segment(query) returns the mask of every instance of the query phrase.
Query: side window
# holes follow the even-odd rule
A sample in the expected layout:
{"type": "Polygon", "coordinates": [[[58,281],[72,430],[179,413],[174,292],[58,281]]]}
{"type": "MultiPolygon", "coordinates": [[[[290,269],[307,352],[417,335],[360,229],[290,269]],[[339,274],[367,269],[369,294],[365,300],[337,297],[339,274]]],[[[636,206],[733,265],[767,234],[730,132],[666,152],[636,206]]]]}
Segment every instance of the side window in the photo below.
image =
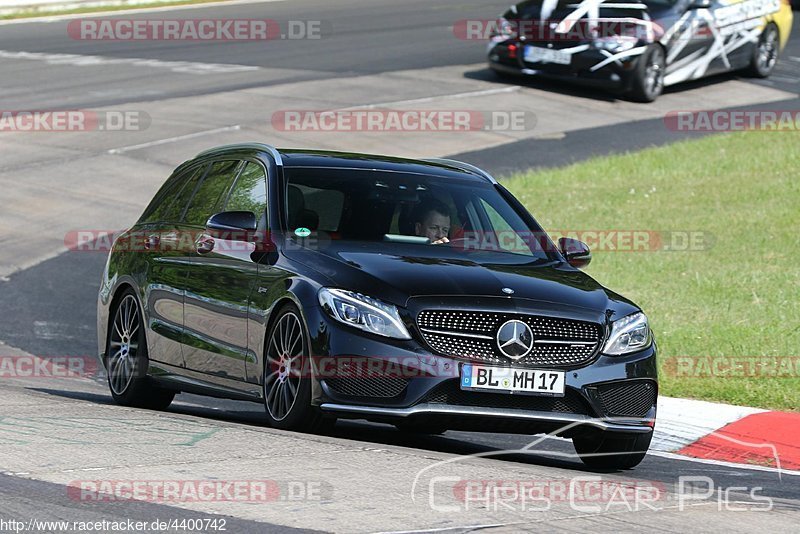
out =
{"type": "Polygon", "coordinates": [[[163,186],[146,210],[142,217],[142,222],[178,222],[188,199],[194,190],[198,181],[203,175],[207,166],[201,165],[172,178],[163,186]]]}
{"type": "MultiPolygon", "coordinates": [[[[487,231],[485,238],[489,239],[491,243],[495,243],[500,250],[529,256],[533,254],[529,247],[518,233],[514,230],[514,226],[506,219],[491,205],[485,200],[481,198],[480,202],[488,217],[492,229],[487,231]]],[[[519,228],[520,224],[515,224],[519,228]]]]}
{"type": "Polygon", "coordinates": [[[225,211],[249,211],[255,214],[259,218],[263,215],[266,208],[267,200],[266,177],[265,172],[262,166],[252,162],[247,164],[239,176],[227,200],[225,211]]]}
{"type": "Polygon", "coordinates": [[[221,204],[222,200],[229,189],[235,177],[240,164],[239,160],[227,160],[213,163],[207,175],[196,189],[186,210],[183,220],[185,224],[202,226],[221,204]]]}

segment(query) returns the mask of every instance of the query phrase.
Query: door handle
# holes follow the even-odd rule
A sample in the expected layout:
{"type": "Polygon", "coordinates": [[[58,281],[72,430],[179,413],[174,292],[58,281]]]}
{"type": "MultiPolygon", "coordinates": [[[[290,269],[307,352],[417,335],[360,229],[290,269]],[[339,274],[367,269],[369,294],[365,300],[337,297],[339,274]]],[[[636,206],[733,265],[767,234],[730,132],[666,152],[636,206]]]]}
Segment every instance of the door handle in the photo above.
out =
{"type": "Polygon", "coordinates": [[[157,234],[152,234],[147,237],[144,243],[145,250],[154,250],[159,246],[160,242],[160,236],[157,234]]]}
{"type": "Polygon", "coordinates": [[[202,235],[196,242],[196,251],[200,254],[204,254],[209,253],[214,250],[215,241],[213,238],[207,235],[202,235]]]}

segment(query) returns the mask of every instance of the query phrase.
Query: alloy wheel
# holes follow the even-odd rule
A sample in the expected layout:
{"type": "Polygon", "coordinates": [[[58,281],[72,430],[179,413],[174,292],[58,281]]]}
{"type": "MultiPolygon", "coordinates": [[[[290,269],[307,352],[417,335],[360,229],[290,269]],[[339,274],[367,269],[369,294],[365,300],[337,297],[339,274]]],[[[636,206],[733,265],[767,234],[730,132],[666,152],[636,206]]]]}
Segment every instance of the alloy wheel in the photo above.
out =
{"type": "Polygon", "coordinates": [[[139,351],[139,337],[140,319],[138,305],[135,298],[131,295],[126,295],[117,308],[111,331],[109,345],[109,359],[108,364],[109,384],[113,392],[118,395],[123,395],[130,385],[135,375],[137,367],[136,361],[139,351]]]}
{"type": "Polygon", "coordinates": [[[288,312],[279,318],[270,338],[266,355],[267,359],[265,383],[266,407],[270,415],[275,421],[280,421],[287,417],[298,398],[303,364],[303,329],[299,318],[294,312],[288,312]]]}
{"type": "Polygon", "coordinates": [[[663,89],[664,77],[664,62],[663,53],[660,48],[656,48],[650,56],[645,71],[645,76],[644,85],[645,89],[649,95],[654,96],[659,95],[663,89]]]}
{"type": "Polygon", "coordinates": [[[769,26],[759,43],[757,57],[757,65],[759,70],[766,73],[770,72],[774,66],[777,60],[777,32],[773,26],[769,26]]]}

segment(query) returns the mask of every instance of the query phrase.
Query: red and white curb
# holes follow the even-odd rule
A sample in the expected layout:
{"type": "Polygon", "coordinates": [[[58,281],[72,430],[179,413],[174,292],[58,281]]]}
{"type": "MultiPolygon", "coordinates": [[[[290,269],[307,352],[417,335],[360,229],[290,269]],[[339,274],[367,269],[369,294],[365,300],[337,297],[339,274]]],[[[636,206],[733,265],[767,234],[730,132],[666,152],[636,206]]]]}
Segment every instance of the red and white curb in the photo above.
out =
{"type": "Polygon", "coordinates": [[[693,458],[777,469],[789,471],[800,470],[800,413],[780,412],[701,401],[666,397],[659,397],[656,426],[651,450],[676,454],[693,458]]]}

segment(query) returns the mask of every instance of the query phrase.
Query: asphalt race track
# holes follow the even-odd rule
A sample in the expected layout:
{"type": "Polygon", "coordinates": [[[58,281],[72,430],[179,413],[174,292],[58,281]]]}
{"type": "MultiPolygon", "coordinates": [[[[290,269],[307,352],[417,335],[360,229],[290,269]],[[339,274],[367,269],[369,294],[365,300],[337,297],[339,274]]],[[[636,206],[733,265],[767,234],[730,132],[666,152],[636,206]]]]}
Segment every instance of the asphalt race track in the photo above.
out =
{"type": "MultiPolygon", "coordinates": [[[[508,0],[338,0],[300,0],[206,6],[124,16],[142,18],[261,18],[322,21],[321,40],[280,40],[267,43],[118,42],[73,40],[64,20],[0,25],[0,110],[87,109],[103,111],[134,111],[150,118],[145,130],[105,132],[0,132],[0,319],[0,356],[30,354],[45,358],[96,354],[95,303],[105,252],[65,251],[65,236],[74,231],[114,230],[131,224],[173,167],[208,147],[243,140],[410,156],[458,156],[501,176],[533,167],[551,167],[600,155],[664,144],[696,135],[669,131],[662,117],[672,109],[798,109],[800,84],[800,23],[771,79],[757,81],[731,74],[673,88],[652,105],[637,104],[602,93],[540,81],[500,82],[483,66],[484,43],[456,40],[451,29],[457,19],[492,18],[508,5],[508,0]],[[280,131],[270,122],[276,111],[338,109],[369,106],[405,109],[523,110],[534,118],[524,131],[447,134],[280,131]]],[[[0,378],[0,518],[78,520],[226,519],[229,533],[303,530],[350,532],[444,530],[449,532],[542,530],[655,531],[796,531],[800,522],[800,477],[757,466],[736,466],[683,459],[654,450],[637,469],[623,473],[586,472],[567,441],[551,438],[536,444],[531,455],[517,451],[537,439],[529,436],[448,432],[440,436],[406,436],[388,426],[341,421],[330,435],[308,436],[266,428],[260,405],[181,395],[166,414],[114,407],[102,379],[0,378]],[[453,494],[431,482],[438,475],[474,479],[536,479],[558,481],[593,476],[626,485],[651,484],[663,490],[652,506],[588,508],[561,501],[546,509],[458,507],[447,511],[437,508],[453,494]],[[75,480],[113,479],[169,480],[188,479],[242,480],[248,478],[318,484],[321,497],[256,504],[216,502],[166,503],[140,502],[87,503],[74,500],[66,488],[75,480]],[[681,477],[709,477],[716,491],[704,498],[688,499],[680,490],[681,477]],[[770,499],[771,511],[763,512],[756,496],[770,499]]]]}

